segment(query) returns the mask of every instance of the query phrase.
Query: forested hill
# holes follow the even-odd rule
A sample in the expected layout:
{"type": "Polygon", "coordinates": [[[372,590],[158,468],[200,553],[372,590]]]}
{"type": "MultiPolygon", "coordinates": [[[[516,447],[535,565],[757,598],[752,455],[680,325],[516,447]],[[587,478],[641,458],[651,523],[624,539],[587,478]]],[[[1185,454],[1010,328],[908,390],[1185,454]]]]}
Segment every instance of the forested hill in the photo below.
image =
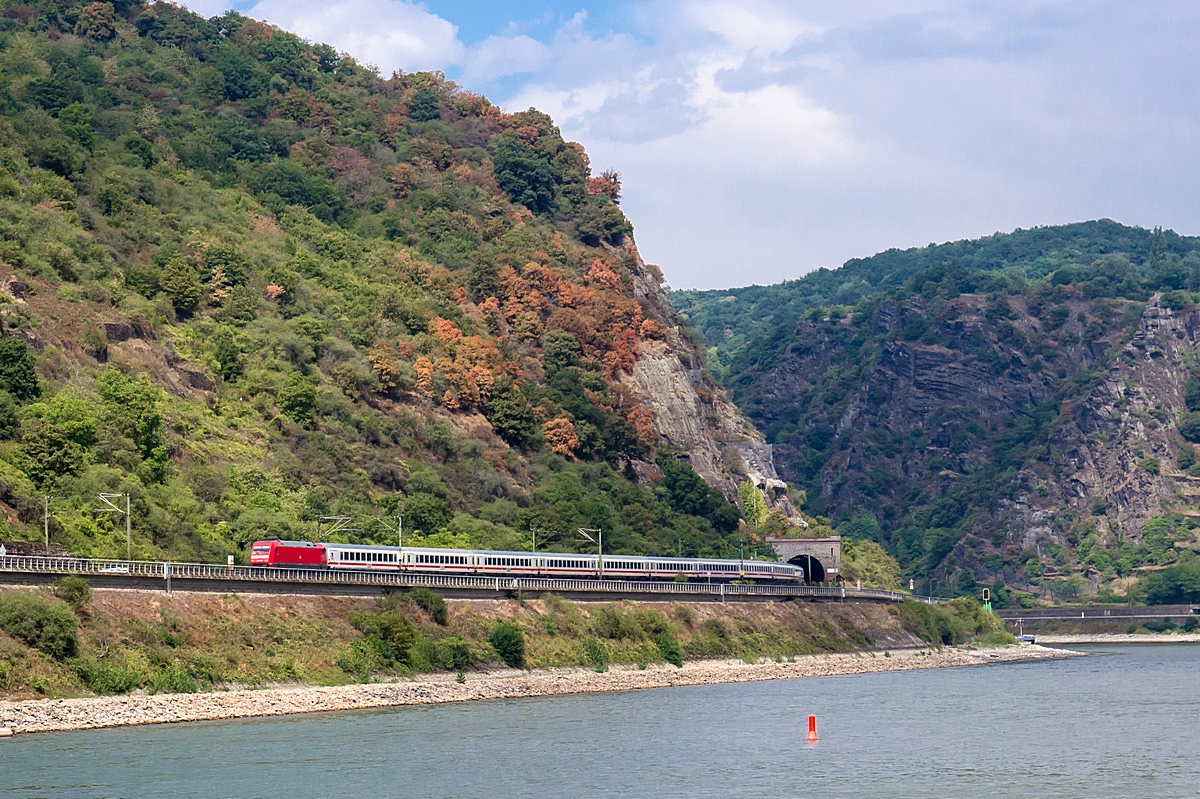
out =
{"type": "MultiPolygon", "coordinates": [[[[320,517],[348,517],[339,537],[390,543],[402,513],[407,543],[527,548],[534,528],[543,547],[580,547],[576,528],[601,528],[612,552],[728,554],[740,520],[726,497],[738,475],[703,461],[726,495],[707,486],[665,438],[636,369],[650,354],[679,373],[695,358],[660,288],[661,276],[637,256],[615,173],[593,174],[583,146],[564,140],[550,118],[534,109],[510,114],[433,73],[378,75],[342,54],[233,12],[207,20],[168,3],[0,2],[0,382],[0,537],[39,539],[48,494],[53,540],[80,554],[125,555],[123,524],[95,511],[99,491],[133,495],[134,556],[218,560],[265,536],[312,538],[320,517]]],[[[715,393],[697,370],[684,399],[715,393]]]]}
{"type": "MultiPolygon", "coordinates": [[[[1143,269],[1149,268],[1154,232],[1105,219],[1060,226],[1048,226],[905,250],[891,249],[870,257],[852,259],[836,270],[821,268],[798,279],[771,285],[701,291],[673,291],[671,301],[708,343],[708,365],[739,397],[751,373],[771,362],[806,309],[854,305],[860,301],[899,286],[933,265],[954,263],[970,271],[1002,272],[1009,278],[1040,281],[1065,266],[1088,266],[1107,256],[1119,254],[1143,269]]],[[[1180,236],[1168,229],[1158,241],[1163,254],[1158,262],[1171,273],[1152,280],[1152,285],[1180,288],[1197,265],[1190,261],[1181,268],[1181,262],[1200,245],[1200,238],[1180,236]]]]}
{"type": "Polygon", "coordinates": [[[1124,593],[1138,576],[1191,560],[1197,545],[1200,409],[1200,239],[1103,222],[1028,231],[854,261],[841,269],[773,287],[672,295],[679,309],[709,338],[709,364],[733,386],[739,406],[767,434],[782,478],[806,490],[808,511],[826,516],[845,534],[879,540],[897,557],[906,573],[940,594],[972,593],[984,582],[1004,598],[1009,587],[1060,598],[1124,593]]]}

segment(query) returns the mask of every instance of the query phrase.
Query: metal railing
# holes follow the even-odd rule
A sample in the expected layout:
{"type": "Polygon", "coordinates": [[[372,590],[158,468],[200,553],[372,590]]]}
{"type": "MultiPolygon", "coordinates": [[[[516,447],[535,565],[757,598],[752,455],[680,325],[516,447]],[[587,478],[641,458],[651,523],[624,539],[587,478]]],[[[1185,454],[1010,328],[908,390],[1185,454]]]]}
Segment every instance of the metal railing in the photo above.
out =
{"type": "Polygon", "coordinates": [[[33,556],[0,556],[0,573],[79,575],[112,578],[147,578],[163,580],[169,589],[171,580],[240,581],[250,583],[287,583],[390,587],[424,586],[433,588],[505,591],[671,595],[794,597],[902,601],[907,595],[892,591],[822,586],[606,580],[569,578],[443,575],[418,573],[351,571],[332,569],[304,569],[147,561],[132,561],[33,556]]]}

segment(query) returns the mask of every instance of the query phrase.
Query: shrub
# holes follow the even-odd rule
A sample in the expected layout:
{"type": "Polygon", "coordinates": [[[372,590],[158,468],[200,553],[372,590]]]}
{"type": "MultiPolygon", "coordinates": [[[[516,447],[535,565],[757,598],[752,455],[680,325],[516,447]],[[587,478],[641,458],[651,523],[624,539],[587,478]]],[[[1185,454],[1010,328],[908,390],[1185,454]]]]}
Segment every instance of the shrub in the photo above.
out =
{"type": "Polygon", "coordinates": [[[159,671],[152,676],[147,687],[148,692],[152,694],[161,693],[195,693],[199,689],[188,670],[180,664],[170,664],[159,671]]]}
{"type": "Polygon", "coordinates": [[[1200,625],[1200,619],[1198,619],[1194,616],[1190,616],[1183,624],[1183,630],[1189,633],[1194,632],[1200,625]]]}
{"type": "Polygon", "coordinates": [[[80,680],[94,693],[103,695],[127,693],[142,684],[144,676],[135,670],[126,668],[109,660],[98,659],[93,654],[72,660],[71,666],[80,680]]]}
{"type": "Polygon", "coordinates": [[[654,635],[654,641],[658,649],[664,660],[678,667],[682,667],[683,661],[682,651],[678,641],[673,633],[669,631],[664,631],[654,635]]]}
{"type": "Polygon", "coordinates": [[[56,596],[74,607],[78,613],[91,599],[91,592],[90,585],[86,579],[75,576],[66,576],[57,582],[55,589],[56,596]]]}
{"type": "Polygon", "coordinates": [[[355,677],[359,682],[368,682],[372,674],[382,669],[384,664],[376,651],[366,643],[359,641],[351,642],[349,649],[338,657],[336,662],[338,667],[355,677]]]}
{"type": "Polygon", "coordinates": [[[591,663],[594,669],[598,672],[603,672],[607,671],[607,651],[603,644],[594,636],[588,636],[584,642],[584,654],[587,661],[591,663]]]}
{"type": "Polygon", "coordinates": [[[514,623],[507,621],[499,621],[489,631],[488,641],[507,665],[514,668],[521,668],[524,664],[525,639],[522,630],[514,623]]]}
{"type": "Polygon", "coordinates": [[[66,603],[59,601],[48,601],[35,593],[24,591],[0,597],[0,630],[59,661],[75,656],[79,648],[78,623],[76,615],[66,603]]]}
{"type": "Polygon", "coordinates": [[[282,413],[296,422],[303,425],[311,422],[316,408],[316,389],[312,380],[298,372],[293,372],[288,377],[278,396],[278,403],[282,413]]]}
{"type": "Polygon", "coordinates": [[[1200,443],[1200,413],[1190,412],[1182,415],[1177,424],[1177,429],[1181,436],[1188,441],[1194,443],[1200,443]]]}
{"type": "Polygon", "coordinates": [[[450,636],[437,640],[422,637],[413,648],[413,667],[421,672],[436,669],[453,669],[461,672],[474,661],[468,642],[457,636],[450,636]]]}
{"type": "Polygon", "coordinates": [[[30,401],[40,396],[41,392],[40,385],[35,369],[34,360],[24,340],[16,337],[0,338],[0,386],[22,402],[30,401]]]}
{"type": "Polygon", "coordinates": [[[429,613],[432,620],[439,625],[444,626],[448,623],[448,610],[445,601],[441,596],[422,586],[418,586],[410,590],[407,595],[409,599],[429,613]]]}
{"type": "MultiPolygon", "coordinates": [[[[351,615],[351,623],[366,636],[366,643],[378,656],[381,665],[400,664],[409,664],[411,660],[411,652],[416,636],[412,623],[397,610],[386,603],[382,603],[370,612],[351,615]]],[[[345,669],[353,673],[359,673],[353,669],[345,669]]]]}

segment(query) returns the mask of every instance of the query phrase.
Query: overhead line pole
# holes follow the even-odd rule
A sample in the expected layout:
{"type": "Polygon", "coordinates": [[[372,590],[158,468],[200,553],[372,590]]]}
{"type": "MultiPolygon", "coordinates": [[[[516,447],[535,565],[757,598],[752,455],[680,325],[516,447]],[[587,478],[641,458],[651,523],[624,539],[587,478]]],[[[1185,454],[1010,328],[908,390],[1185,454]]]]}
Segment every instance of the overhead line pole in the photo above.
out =
{"type": "Polygon", "coordinates": [[[578,528],[578,532],[587,540],[597,544],[599,553],[598,560],[598,573],[599,579],[603,580],[604,576],[603,571],[603,542],[602,529],[598,528],[578,528]],[[597,534],[597,538],[592,538],[591,533],[597,534]]]}
{"type": "Polygon", "coordinates": [[[126,520],[127,548],[127,561],[132,561],[131,546],[131,498],[129,493],[120,494],[103,492],[98,494],[98,498],[109,507],[105,508],[97,509],[98,512],[113,512],[124,513],[126,520]],[[111,500],[121,498],[125,498],[125,507],[123,511],[120,507],[114,504],[111,500]]]}

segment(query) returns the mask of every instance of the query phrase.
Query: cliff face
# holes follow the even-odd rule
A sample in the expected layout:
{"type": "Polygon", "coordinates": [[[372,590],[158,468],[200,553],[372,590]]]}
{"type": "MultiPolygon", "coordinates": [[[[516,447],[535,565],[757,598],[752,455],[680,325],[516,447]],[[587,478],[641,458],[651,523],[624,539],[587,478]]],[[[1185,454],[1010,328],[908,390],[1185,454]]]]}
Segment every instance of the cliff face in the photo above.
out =
{"type": "Polygon", "coordinates": [[[1134,568],[1172,562],[1180,548],[1190,546],[1189,519],[1200,479],[1183,471],[1195,458],[1177,428],[1187,412],[1186,389],[1200,336],[1200,310],[1171,311],[1157,294],[1144,304],[1120,299],[1087,299],[1068,287],[1053,296],[960,294],[951,299],[911,295],[886,298],[853,317],[810,319],[798,323],[791,343],[775,365],[750,391],[745,408],[775,444],[775,459],[785,480],[808,488],[811,509],[885,541],[911,571],[938,582],[1002,581],[1027,590],[1089,590],[1134,568]],[[1072,574],[1088,579],[1084,586],[1063,582],[1072,574]]]}
{"type": "MultiPolygon", "coordinates": [[[[724,391],[704,372],[696,344],[682,334],[678,318],[663,289],[657,266],[643,264],[639,257],[633,270],[633,294],[651,317],[660,320],[668,330],[664,340],[642,343],[636,366],[626,381],[652,416],[656,431],[668,445],[684,456],[700,476],[732,502],[737,502],[737,483],[749,480],[762,489],[770,509],[777,509],[796,522],[801,517],[785,495],[786,485],[776,473],[772,450],[762,436],[727,397],[724,391]]],[[[638,469],[645,480],[655,473],[648,463],[638,469]]]]}
{"type": "MultiPolygon", "coordinates": [[[[1047,469],[1031,465],[1022,470],[1018,505],[1046,509],[1052,502],[1074,508],[1081,516],[1093,515],[1101,531],[1111,538],[1141,541],[1147,520],[1167,510],[1183,510],[1195,516],[1193,497],[1199,494],[1193,487],[1200,479],[1177,468],[1183,444],[1177,425],[1186,413],[1186,388],[1200,339],[1200,311],[1193,309],[1178,313],[1162,305],[1158,295],[1147,302],[1140,323],[1100,382],[1084,398],[1065,407],[1063,417],[1050,439],[1055,455],[1047,469]],[[1039,478],[1045,480],[1045,487],[1038,492],[1039,478]]],[[[1028,541],[1036,528],[1017,522],[1013,532],[1028,541]]]]}

